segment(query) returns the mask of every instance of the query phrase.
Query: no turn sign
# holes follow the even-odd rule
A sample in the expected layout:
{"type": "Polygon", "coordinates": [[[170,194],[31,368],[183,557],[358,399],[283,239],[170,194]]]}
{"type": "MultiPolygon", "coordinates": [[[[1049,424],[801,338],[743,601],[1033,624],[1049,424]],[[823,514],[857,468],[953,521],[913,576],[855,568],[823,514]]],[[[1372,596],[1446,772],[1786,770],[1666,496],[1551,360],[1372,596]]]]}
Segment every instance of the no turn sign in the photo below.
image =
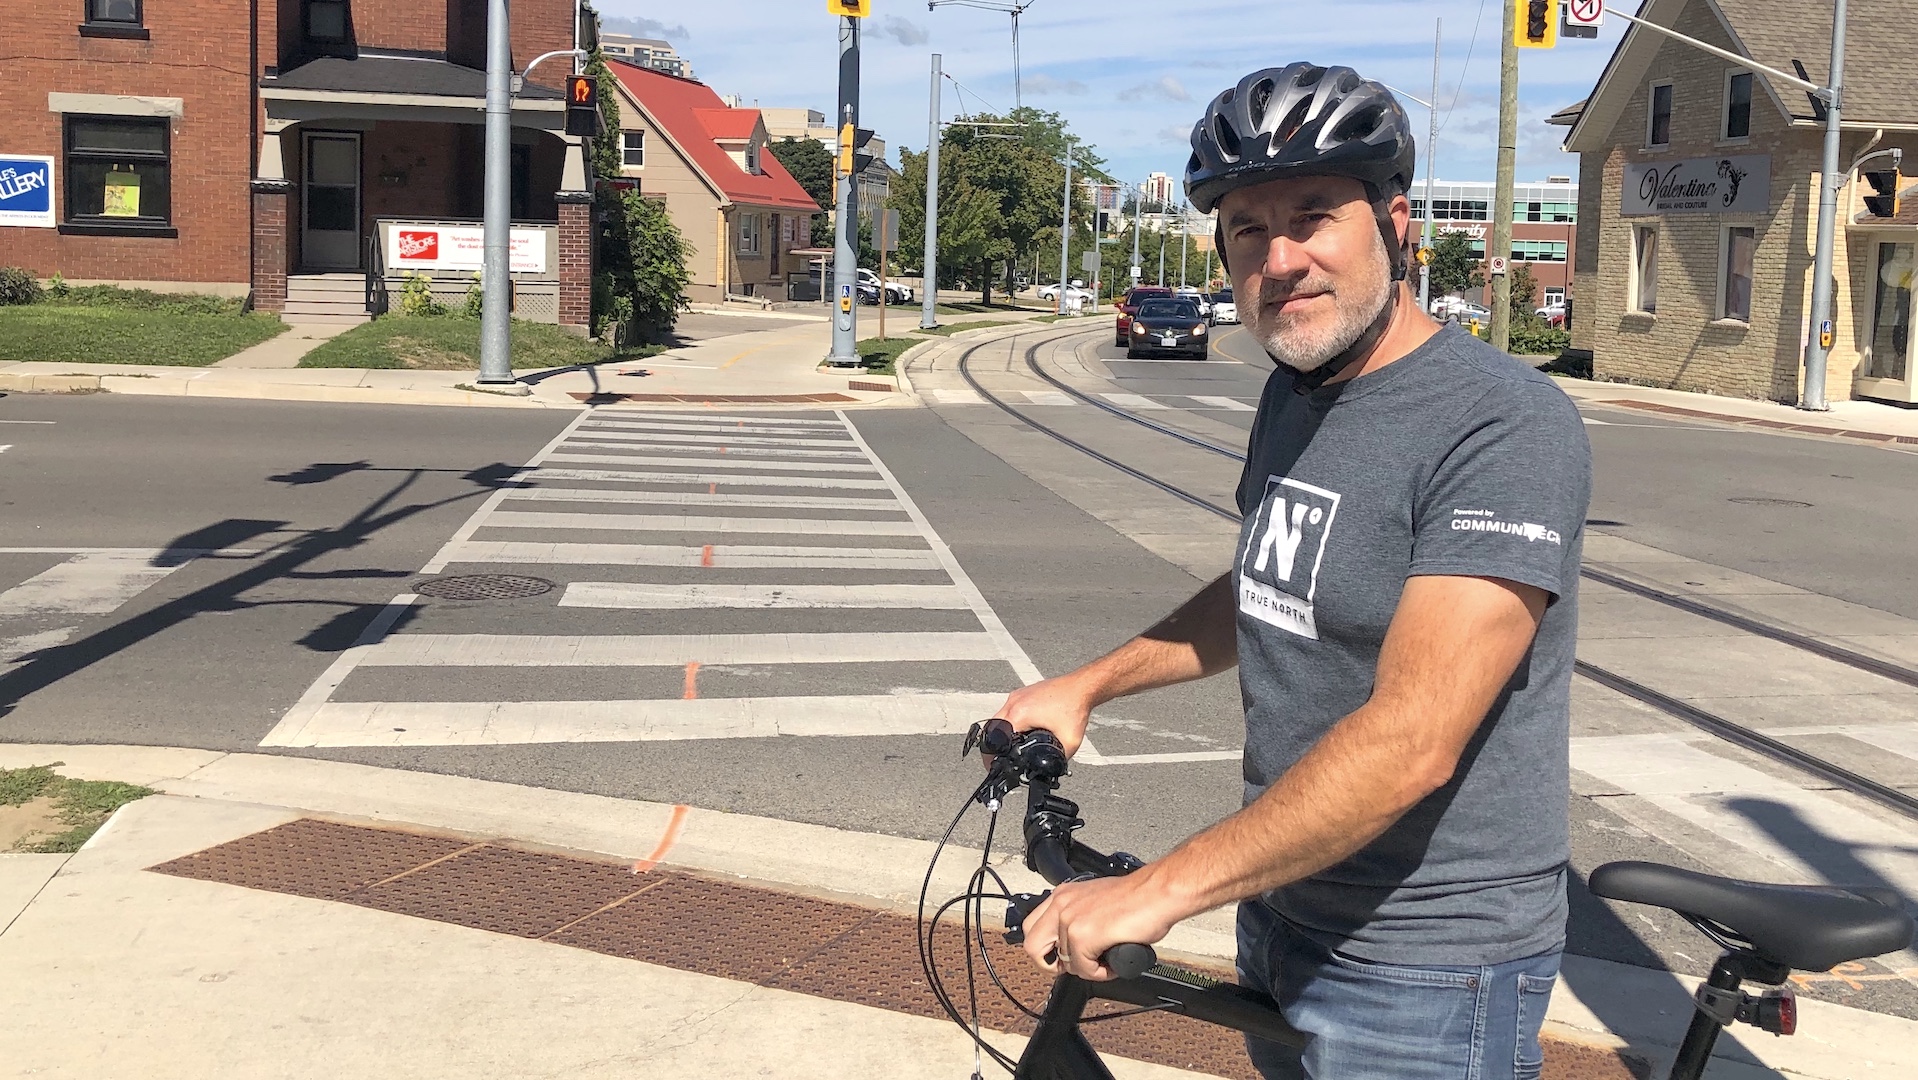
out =
{"type": "Polygon", "coordinates": [[[1507,259],[1503,257],[1498,257],[1494,256],[1489,261],[1489,271],[1494,276],[1501,276],[1507,274],[1507,259]]]}
{"type": "Polygon", "coordinates": [[[1598,26],[1602,24],[1604,8],[1603,0],[1567,0],[1565,20],[1569,25],[1584,26],[1598,26]]]}

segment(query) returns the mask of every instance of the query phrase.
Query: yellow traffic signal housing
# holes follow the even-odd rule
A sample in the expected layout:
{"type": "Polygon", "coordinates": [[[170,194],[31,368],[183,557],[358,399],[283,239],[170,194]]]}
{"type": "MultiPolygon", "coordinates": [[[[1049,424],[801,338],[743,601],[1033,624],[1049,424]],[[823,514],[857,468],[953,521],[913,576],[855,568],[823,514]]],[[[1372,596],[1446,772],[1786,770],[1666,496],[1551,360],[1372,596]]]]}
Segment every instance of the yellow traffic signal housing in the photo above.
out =
{"type": "Polygon", "coordinates": [[[871,0],[827,0],[828,12],[834,15],[855,18],[864,18],[870,15],[871,0]]]}
{"type": "Polygon", "coordinates": [[[836,167],[839,175],[844,176],[853,172],[853,160],[855,133],[854,124],[848,123],[843,125],[840,135],[839,146],[839,151],[836,167]]]}
{"type": "Polygon", "coordinates": [[[1881,218],[1892,218],[1898,214],[1900,207],[1900,192],[1903,182],[1901,174],[1897,168],[1882,170],[1866,170],[1861,173],[1861,178],[1868,184],[1872,193],[1864,196],[1863,200],[1866,211],[1870,216],[1881,218]]]}
{"type": "Polygon", "coordinates": [[[1560,18],[1560,0],[1510,0],[1514,10],[1514,41],[1516,46],[1522,48],[1551,48],[1556,45],[1560,18]]]}

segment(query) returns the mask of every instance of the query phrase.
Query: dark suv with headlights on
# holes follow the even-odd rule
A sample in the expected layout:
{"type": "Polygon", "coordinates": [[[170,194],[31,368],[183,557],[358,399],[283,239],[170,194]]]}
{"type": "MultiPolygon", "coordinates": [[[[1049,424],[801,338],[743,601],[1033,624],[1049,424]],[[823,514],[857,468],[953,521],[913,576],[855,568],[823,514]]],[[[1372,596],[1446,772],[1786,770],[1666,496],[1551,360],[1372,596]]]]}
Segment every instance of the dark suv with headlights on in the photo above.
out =
{"type": "Polygon", "coordinates": [[[1139,305],[1148,299],[1172,297],[1172,288],[1162,286],[1135,286],[1129,290],[1119,302],[1116,326],[1116,345],[1125,346],[1129,344],[1129,330],[1130,322],[1139,305]]]}
{"type": "Polygon", "coordinates": [[[1127,358],[1138,358],[1149,353],[1174,352],[1201,360],[1208,359],[1209,341],[1206,322],[1196,302],[1186,298],[1151,298],[1141,302],[1128,323],[1127,358]]]}

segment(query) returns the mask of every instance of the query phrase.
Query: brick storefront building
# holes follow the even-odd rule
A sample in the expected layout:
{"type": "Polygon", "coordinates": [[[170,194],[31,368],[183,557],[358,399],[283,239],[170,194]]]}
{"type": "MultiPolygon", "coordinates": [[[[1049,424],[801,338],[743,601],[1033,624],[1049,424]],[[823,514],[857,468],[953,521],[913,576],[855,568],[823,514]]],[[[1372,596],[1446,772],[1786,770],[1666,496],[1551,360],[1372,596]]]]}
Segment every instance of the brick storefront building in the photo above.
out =
{"type": "MultiPolygon", "coordinates": [[[[1824,122],[1805,92],[1661,35],[1629,29],[1588,100],[1553,117],[1571,128],[1564,145],[1580,155],[1579,217],[1588,239],[1575,252],[1576,311],[1572,344],[1592,351],[1598,378],[1753,398],[1797,401],[1808,334],[1824,122]]],[[[1910,205],[1895,219],[1864,214],[1857,177],[1847,177],[1841,190],[1834,253],[1834,339],[1827,366],[1828,397],[1918,401],[1913,372],[1912,283],[1918,256],[1918,214],[1910,205]]],[[[1903,148],[1908,175],[1918,160],[1918,84],[1912,75],[1918,30],[1907,6],[1892,0],[1853,0],[1848,18],[1841,162],[1848,164],[1868,149],[1903,148]]],[[[1647,0],[1640,17],[1786,72],[1801,61],[1813,83],[1827,77],[1832,9],[1825,0],[1647,0]]]]}
{"type": "MultiPolygon", "coordinates": [[[[9,158],[50,163],[51,215],[26,225],[0,211],[0,262],[69,280],[249,296],[256,310],[281,311],[291,320],[358,320],[379,309],[385,287],[412,270],[434,275],[437,288],[458,295],[472,279],[472,240],[481,210],[486,0],[394,4],[344,0],[199,0],[186,4],[80,0],[70,8],[0,0],[11,53],[0,101],[10,122],[0,128],[0,172],[9,158]]],[[[585,329],[590,302],[591,194],[581,145],[563,134],[562,58],[542,66],[515,100],[512,160],[516,314],[585,329]]],[[[573,0],[521,0],[513,9],[513,66],[576,43],[573,0]]]]}

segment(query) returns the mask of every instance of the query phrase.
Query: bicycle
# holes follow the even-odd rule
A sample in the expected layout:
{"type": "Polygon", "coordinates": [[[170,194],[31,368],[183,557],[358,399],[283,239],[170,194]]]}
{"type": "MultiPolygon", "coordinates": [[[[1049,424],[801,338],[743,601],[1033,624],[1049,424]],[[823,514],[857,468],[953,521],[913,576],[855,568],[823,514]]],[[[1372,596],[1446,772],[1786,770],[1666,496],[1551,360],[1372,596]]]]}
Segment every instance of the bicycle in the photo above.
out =
{"type": "MultiPolygon", "coordinates": [[[[1309,1037],[1291,1026],[1271,996],[1159,960],[1151,945],[1116,944],[1100,959],[1119,978],[1101,983],[1058,974],[1040,1013],[1023,1006],[1003,985],[987,953],[984,902],[1007,902],[1005,942],[1022,944],[1022,920],[1050,894],[1013,893],[990,864],[992,839],[1003,800],[1023,785],[1029,794],[1023,824],[1026,866],[1055,886],[1075,880],[1128,874],[1144,864],[1127,853],[1102,854],[1072,836],[1086,825],[1075,803],[1056,794],[1070,763],[1057,739],[1042,729],[1018,733],[1002,718],[974,724],[963,745],[962,758],[977,748],[992,764],[937,846],[919,895],[919,944],[922,968],[941,1009],[973,1039],[978,1055],[990,1057],[1018,1080],[1113,1080],[1079,1026],[1083,1023],[1149,1011],[1168,1011],[1290,1046],[1304,1046],[1309,1037]],[[970,982],[976,952],[993,984],[1037,1024],[1016,1061],[987,1042],[980,1027],[975,996],[971,1021],[961,1015],[933,962],[933,934],[948,911],[961,904],[970,982]],[[981,863],[963,892],[927,916],[927,897],[940,854],[974,803],[991,813],[981,863]],[[1086,1018],[1086,1009],[1096,999],[1131,1005],[1133,1010],[1086,1018]],[[990,878],[999,891],[984,890],[990,878]]],[[[1653,863],[1628,861],[1604,864],[1592,871],[1587,883],[1595,895],[1672,910],[1725,950],[1694,996],[1695,1010],[1668,1080],[1700,1080],[1721,1030],[1737,1022],[1782,1036],[1796,1031],[1796,1005],[1787,981],[1793,970],[1817,971],[1909,947],[1916,928],[1897,893],[1885,888],[1771,885],[1709,875],[1653,863]],[[1747,981],[1769,987],[1756,996],[1741,989],[1747,981]]]]}

